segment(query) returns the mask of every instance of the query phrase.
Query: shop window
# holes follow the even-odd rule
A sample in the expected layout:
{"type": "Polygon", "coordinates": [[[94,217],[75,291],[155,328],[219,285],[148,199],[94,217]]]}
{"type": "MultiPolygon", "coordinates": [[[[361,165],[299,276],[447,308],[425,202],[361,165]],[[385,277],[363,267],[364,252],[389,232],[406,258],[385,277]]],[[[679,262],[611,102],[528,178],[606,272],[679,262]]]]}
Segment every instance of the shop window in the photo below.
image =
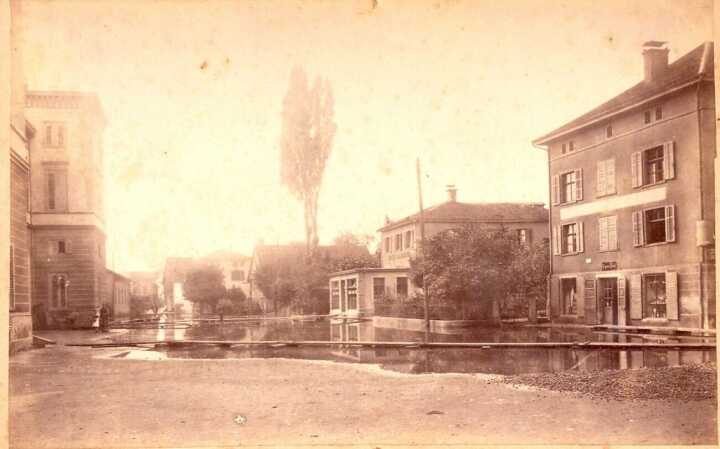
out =
{"type": "Polygon", "coordinates": [[[647,274],[644,276],[645,286],[644,293],[643,316],[649,318],[667,318],[666,297],[666,280],[664,272],[657,274],[647,274]]]}
{"type": "Polygon", "coordinates": [[[352,310],[357,310],[358,306],[357,301],[357,282],[355,278],[347,280],[347,309],[352,310]]]}

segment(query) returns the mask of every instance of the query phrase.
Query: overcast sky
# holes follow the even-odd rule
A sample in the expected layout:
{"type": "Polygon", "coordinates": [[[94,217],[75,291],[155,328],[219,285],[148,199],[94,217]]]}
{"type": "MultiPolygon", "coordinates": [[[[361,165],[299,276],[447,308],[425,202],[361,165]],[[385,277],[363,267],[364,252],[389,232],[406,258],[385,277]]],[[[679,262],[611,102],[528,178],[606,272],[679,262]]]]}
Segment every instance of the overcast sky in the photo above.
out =
{"type": "Polygon", "coordinates": [[[279,146],[281,107],[292,65],[301,65],[310,75],[327,77],[333,86],[338,130],[322,188],[319,218],[321,243],[329,243],[338,232],[374,233],[387,215],[393,220],[416,212],[415,157],[421,158],[426,206],[446,200],[445,184],[456,183],[460,202],[547,201],[546,154],[529,142],[626,89],[642,78],[641,45],[648,40],[669,40],[671,61],[712,37],[712,0],[642,1],[379,1],[373,10],[371,1],[61,1],[31,0],[24,2],[26,78],[30,89],[94,91],[99,95],[109,122],[104,138],[108,264],[120,271],[160,269],[166,256],[196,256],[223,249],[251,254],[255,242],[282,243],[304,239],[302,208],[279,182],[279,146]]]}

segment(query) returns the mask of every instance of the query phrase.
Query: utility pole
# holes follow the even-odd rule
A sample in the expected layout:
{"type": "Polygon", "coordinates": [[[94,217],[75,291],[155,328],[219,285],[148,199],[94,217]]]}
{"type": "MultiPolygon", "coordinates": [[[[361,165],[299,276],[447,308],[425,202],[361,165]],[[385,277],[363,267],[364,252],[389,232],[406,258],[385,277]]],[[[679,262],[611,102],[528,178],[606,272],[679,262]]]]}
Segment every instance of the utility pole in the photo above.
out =
{"type": "Polygon", "coordinates": [[[425,246],[425,237],[424,216],[422,194],[422,189],[420,163],[419,156],[416,160],[416,167],[419,207],[420,239],[420,257],[421,275],[422,283],[421,287],[423,291],[424,303],[425,338],[425,342],[429,342],[430,329],[429,312],[429,302],[428,293],[426,288],[425,275],[425,256],[424,252],[425,246]]]}

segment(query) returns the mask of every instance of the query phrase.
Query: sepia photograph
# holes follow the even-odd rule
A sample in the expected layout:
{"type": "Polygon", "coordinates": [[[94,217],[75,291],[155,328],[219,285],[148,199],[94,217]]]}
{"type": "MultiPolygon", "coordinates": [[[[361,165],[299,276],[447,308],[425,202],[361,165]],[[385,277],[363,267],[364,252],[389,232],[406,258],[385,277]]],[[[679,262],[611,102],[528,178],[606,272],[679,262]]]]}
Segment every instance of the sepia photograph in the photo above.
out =
{"type": "Polygon", "coordinates": [[[32,449],[319,447],[648,446],[718,446],[715,237],[718,154],[713,0],[0,0],[0,146],[10,149],[0,164],[0,293],[0,321],[9,334],[2,342],[0,447],[32,449]]]}

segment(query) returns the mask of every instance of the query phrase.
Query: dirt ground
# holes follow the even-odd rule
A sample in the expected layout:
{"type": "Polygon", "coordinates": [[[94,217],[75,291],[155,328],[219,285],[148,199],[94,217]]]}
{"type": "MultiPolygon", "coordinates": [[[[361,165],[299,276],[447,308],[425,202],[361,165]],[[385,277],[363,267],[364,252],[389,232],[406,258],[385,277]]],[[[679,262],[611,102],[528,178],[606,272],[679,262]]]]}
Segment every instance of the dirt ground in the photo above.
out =
{"type": "Polygon", "coordinates": [[[447,445],[452,444],[717,444],[716,401],[594,401],[576,394],[515,387],[496,382],[483,375],[407,375],[384,371],[371,365],[279,359],[217,360],[132,360],[108,357],[124,349],[94,349],[57,346],[28,351],[14,356],[10,362],[11,448],[48,448],[155,447],[278,445],[405,444],[447,445]]]}

